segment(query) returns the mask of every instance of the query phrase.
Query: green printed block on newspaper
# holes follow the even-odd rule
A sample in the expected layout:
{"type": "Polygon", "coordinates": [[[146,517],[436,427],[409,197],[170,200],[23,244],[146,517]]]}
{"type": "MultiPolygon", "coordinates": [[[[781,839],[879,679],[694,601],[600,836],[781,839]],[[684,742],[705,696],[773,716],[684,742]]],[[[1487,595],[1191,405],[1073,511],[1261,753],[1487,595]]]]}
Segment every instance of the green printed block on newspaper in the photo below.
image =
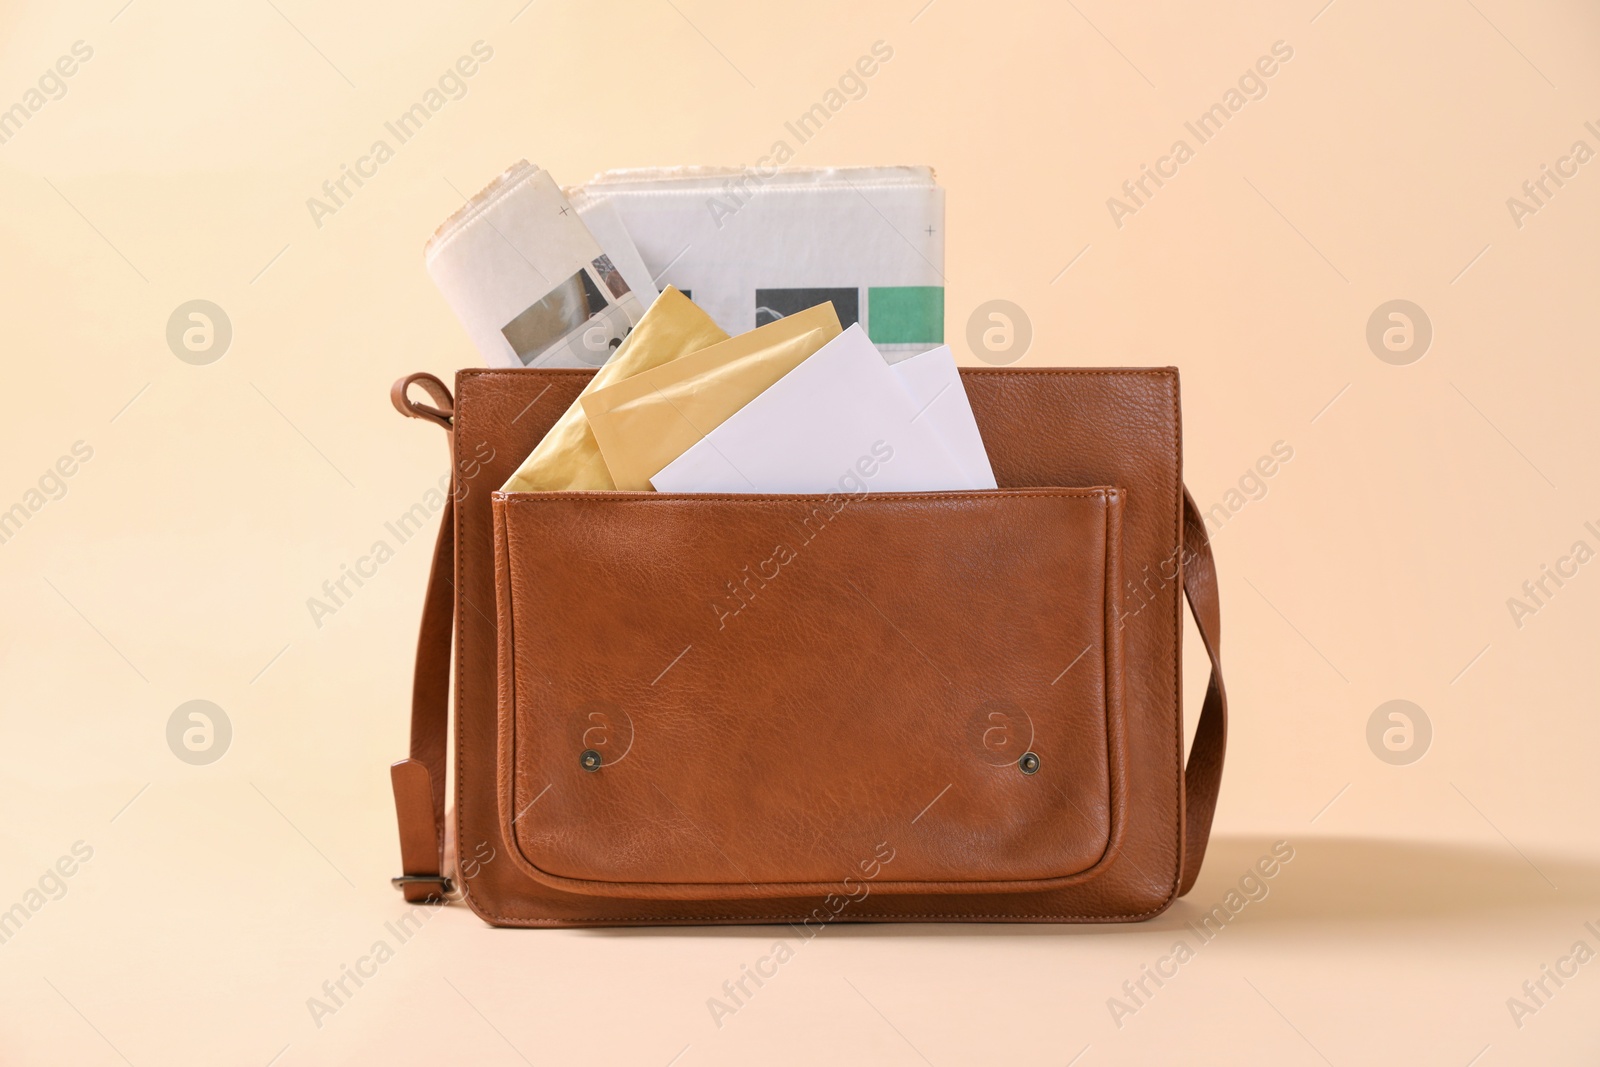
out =
{"type": "Polygon", "coordinates": [[[944,339],[944,288],[940,286],[905,286],[901,287],[868,287],[867,330],[870,340],[879,344],[941,344],[944,339]]]}

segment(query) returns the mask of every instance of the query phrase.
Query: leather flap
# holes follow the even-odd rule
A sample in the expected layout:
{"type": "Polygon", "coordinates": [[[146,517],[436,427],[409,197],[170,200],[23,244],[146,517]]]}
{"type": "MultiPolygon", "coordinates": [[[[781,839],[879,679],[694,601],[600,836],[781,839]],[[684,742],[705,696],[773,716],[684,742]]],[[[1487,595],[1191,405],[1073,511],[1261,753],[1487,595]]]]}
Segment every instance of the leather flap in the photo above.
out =
{"type": "Polygon", "coordinates": [[[873,879],[874,892],[1012,892],[1071,885],[1114,857],[1126,818],[1121,627],[1118,617],[1123,492],[1113,488],[1030,488],[978,492],[815,496],[721,496],[642,493],[497,493],[494,497],[500,691],[498,781],[501,828],[517,865],[540,882],[567,892],[636,898],[729,899],[849,892],[852,880],[873,879]]]}

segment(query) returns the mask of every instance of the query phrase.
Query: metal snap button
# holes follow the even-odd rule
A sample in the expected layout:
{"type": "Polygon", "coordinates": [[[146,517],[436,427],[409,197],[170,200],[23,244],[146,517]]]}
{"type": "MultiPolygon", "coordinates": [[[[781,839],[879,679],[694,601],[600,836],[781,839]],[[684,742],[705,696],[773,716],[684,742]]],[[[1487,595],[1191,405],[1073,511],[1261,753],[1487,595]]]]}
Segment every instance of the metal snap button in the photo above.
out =
{"type": "Polygon", "coordinates": [[[602,763],[602,757],[600,753],[592,749],[581,752],[580,761],[581,765],[585,770],[593,772],[598,770],[602,763]]]}
{"type": "Polygon", "coordinates": [[[1040,759],[1038,755],[1030,751],[1023,754],[1020,758],[1018,762],[1019,769],[1025,774],[1031,775],[1036,773],[1040,767],[1040,759]]]}

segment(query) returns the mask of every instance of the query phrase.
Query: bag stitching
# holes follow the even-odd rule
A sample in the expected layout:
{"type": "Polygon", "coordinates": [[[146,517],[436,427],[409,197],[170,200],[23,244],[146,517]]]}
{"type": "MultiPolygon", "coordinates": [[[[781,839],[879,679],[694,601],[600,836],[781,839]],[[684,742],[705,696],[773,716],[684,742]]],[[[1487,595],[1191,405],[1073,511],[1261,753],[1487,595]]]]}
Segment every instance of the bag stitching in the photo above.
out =
{"type": "MultiPolygon", "coordinates": [[[[1071,487],[1043,492],[999,490],[1010,498],[1056,499],[1067,497],[1100,500],[1102,516],[1102,564],[1100,568],[1102,581],[1109,583],[1112,576],[1112,561],[1111,513],[1114,506],[1120,502],[1118,487],[1071,487]]],[[[1125,827],[1118,825],[1108,830],[1106,845],[1094,862],[1081,870],[1049,878],[973,880],[970,884],[997,884],[1001,882],[1024,882],[1059,881],[1066,884],[1057,887],[982,891],[998,893],[1049,892],[1082,884],[1094,877],[1112,849],[1112,843],[1125,831],[1125,827]]],[[[1108,689],[1107,704],[1107,742],[1106,751],[1108,788],[1115,775],[1111,767],[1112,749],[1110,738],[1109,687],[1119,681],[1121,676],[1112,671],[1113,659],[1108,629],[1108,638],[1102,642],[1102,677],[1108,689]]],[[[544,876],[567,882],[595,883],[596,879],[575,879],[552,874],[540,867],[524,850],[521,840],[514,828],[506,843],[514,849],[518,863],[544,876]]],[[[514,579],[510,572],[509,559],[510,532],[504,521],[504,512],[497,512],[494,523],[497,553],[503,532],[508,548],[508,562],[504,591],[509,604],[514,598],[514,579]]],[[[500,829],[504,831],[504,816],[510,810],[514,810],[518,802],[515,781],[502,787],[497,785],[496,792],[500,818],[500,829]],[[505,807],[509,798],[510,808],[505,807]]],[[[793,887],[794,892],[815,893],[817,889],[808,887],[830,885],[832,883],[788,882],[751,883],[750,888],[776,886],[793,887]]],[[[728,885],[733,883],[614,882],[601,882],[607,885],[645,885],[650,886],[673,885],[728,885]]],[[[723,499],[733,502],[759,502],[760,497],[750,494],[726,494],[723,499]]],[[[513,738],[510,760],[515,775],[517,732],[514,725],[508,729],[513,738]]],[[[648,496],[627,499],[603,498],[623,502],[651,503],[659,499],[648,496]]],[[[536,504],[551,494],[545,493],[515,494],[531,497],[527,502],[536,504]]],[[[931,879],[903,883],[910,886],[943,883],[948,879],[931,879]]],[[[499,503],[506,506],[517,498],[510,494],[495,494],[499,503]]],[[[1106,622],[1108,626],[1115,606],[1108,594],[1106,601],[1106,622]]],[[[511,612],[511,642],[514,647],[514,628],[515,610],[514,605],[511,612]]],[[[981,492],[965,494],[982,499],[994,499],[981,492]]],[[[496,566],[497,596],[501,588],[498,562],[496,566]]],[[[516,677],[513,669],[509,684],[514,695],[516,677]]],[[[560,891],[581,895],[578,890],[566,890],[556,886],[550,886],[560,891]]],[[[887,892],[909,894],[917,890],[908,889],[887,892]]],[[[1120,562],[1120,539],[1116,546],[1116,557],[1120,562]]],[[[945,494],[907,494],[935,497],[945,494]]],[[[497,726],[496,737],[507,728],[497,726]]],[[[529,875],[544,884],[538,875],[529,875]]],[[[582,495],[568,499],[585,499],[582,495]]],[[[1126,792],[1125,774],[1122,788],[1126,792]]],[[[667,900],[683,898],[653,898],[667,900]]],[[[673,501],[661,500],[665,504],[673,501]]]]}
{"type": "MultiPolygon", "coordinates": [[[[548,500],[599,502],[618,504],[636,503],[640,504],[755,503],[816,501],[832,494],[678,494],[646,493],[639,495],[610,495],[636,492],[616,490],[564,490],[544,492],[495,492],[506,505],[535,505],[548,500]]],[[[887,494],[869,493],[860,498],[864,501],[875,501],[890,504],[913,501],[994,500],[1002,496],[1007,499],[1072,498],[1090,498],[1118,491],[1118,486],[1078,487],[1043,490],[966,490],[935,492],[919,491],[887,494]]]]}

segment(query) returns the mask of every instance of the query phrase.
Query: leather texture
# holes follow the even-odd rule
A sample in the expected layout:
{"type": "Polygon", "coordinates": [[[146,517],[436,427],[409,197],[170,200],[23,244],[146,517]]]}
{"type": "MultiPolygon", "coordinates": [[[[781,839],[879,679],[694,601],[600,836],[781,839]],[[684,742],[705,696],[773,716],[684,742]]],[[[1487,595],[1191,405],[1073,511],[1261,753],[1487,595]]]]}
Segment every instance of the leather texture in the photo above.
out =
{"type": "Polygon", "coordinates": [[[1116,626],[1120,497],[1112,488],[832,496],[680,495],[649,493],[495,494],[500,662],[500,828],[521,868],[547,885],[576,892],[693,900],[827,893],[885,842],[897,857],[873,885],[876,892],[992,891],[1056,886],[1108,859],[1126,808],[1122,786],[1120,630],[1116,626]]]}
{"type": "MultiPolygon", "coordinates": [[[[463,370],[452,405],[423,380],[437,408],[396,398],[404,413],[452,424],[455,483],[427,602],[449,597],[455,624],[456,792],[453,822],[421,817],[441,804],[447,709],[437,690],[452,658],[436,610],[425,610],[411,755],[394,773],[406,875],[441,876],[452,835],[461,896],[488,922],[518,926],[859,921],[1131,921],[1155,916],[1192,885],[1202,860],[1221,775],[1226,712],[1214,567],[1199,515],[1183,492],[1176,369],[968,369],[961,372],[1001,490],[966,494],[880,494],[852,501],[790,561],[774,565],[769,532],[822,498],[718,498],[648,494],[493,494],[593,373],[581,370],[463,370]],[[1213,667],[1187,775],[1182,762],[1180,585],[1192,604],[1213,667]],[[986,749],[985,736],[1018,745],[1024,720],[1040,765],[1031,776],[986,749]],[[735,584],[719,609],[704,587],[735,584]],[[454,568],[440,566],[453,529],[454,568]],[[584,770],[582,753],[599,753],[599,770],[584,770]]],[[[406,884],[408,899],[436,898],[437,888],[406,884]]]]}

